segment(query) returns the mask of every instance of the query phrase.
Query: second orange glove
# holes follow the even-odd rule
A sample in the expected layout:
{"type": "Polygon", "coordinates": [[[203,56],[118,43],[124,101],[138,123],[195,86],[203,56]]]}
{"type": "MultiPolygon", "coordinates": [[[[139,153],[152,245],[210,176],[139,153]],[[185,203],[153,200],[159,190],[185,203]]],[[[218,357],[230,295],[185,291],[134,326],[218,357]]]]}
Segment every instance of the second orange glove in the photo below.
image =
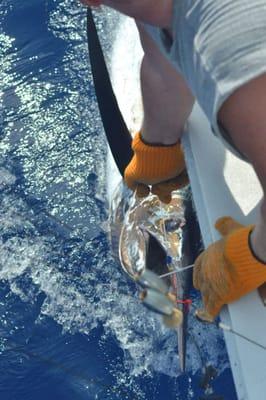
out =
{"type": "Polygon", "coordinates": [[[249,237],[253,227],[251,226],[243,226],[230,217],[222,217],[216,221],[215,227],[223,237],[218,241],[209,246],[197,259],[195,263],[193,277],[194,287],[202,292],[201,293],[205,309],[197,312],[198,316],[203,319],[213,320],[217,315],[224,304],[227,304],[237,300],[266,282],[266,265],[256,259],[250,248],[249,237]]]}

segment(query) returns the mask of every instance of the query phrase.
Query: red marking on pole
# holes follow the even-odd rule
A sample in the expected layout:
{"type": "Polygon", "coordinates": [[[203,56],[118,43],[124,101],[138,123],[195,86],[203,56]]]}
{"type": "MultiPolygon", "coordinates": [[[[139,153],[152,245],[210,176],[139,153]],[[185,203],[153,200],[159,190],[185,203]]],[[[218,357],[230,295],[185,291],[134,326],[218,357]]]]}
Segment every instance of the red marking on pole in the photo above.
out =
{"type": "Polygon", "coordinates": [[[187,299],[183,300],[177,300],[177,304],[184,304],[185,306],[185,311],[188,312],[190,308],[190,307],[192,304],[192,300],[190,299],[187,299]]]}

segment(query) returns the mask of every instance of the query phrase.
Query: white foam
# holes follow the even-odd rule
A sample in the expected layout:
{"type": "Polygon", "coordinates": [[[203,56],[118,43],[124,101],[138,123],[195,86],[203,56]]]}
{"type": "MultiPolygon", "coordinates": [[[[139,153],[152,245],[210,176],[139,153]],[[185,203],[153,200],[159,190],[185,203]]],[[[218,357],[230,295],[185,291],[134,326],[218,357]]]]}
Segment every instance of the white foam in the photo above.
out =
{"type": "MultiPolygon", "coordinates": [[[[159,317],[147,311],[140,303],[124,275],[113,261],[101,242],[87,242],[86,249],[91,256],[91,265],[77,273],[72,265],[67,265],[62,249],[52,236],[37,233],[29,217],[30,211],[28,206],[16,197],[7,195],[1,206],[0,219],[2,232],[12,229],[19,230],[28,229],[29,234],[24,235],[15,234],[0,243],[0,277],[9,283],[11,290],[24,301],[35,301],[39,293],[44,293],[45,299],[41,309],[40,319],[44,316],[49,316],[62,326],[63,331],[84,333],[89,335],[94,328],[103,326],[106,336],[111,335],[117,340],[123,351],[125,367],[131,378],[140,375],[150,374],[156,371],[172,376],[179,376],[175,333],[164,328],[159,317]]],[[[78,91],[74,91],[64,104],[61,100],[57,108],[52,110],[50,119],[46,112],[43,119],[28,120],[30,136],[39,138],[30,149],[40,146],[40,155],[38,168],[30,163],[32,154],[28,154],[27,146],[21,146],[21,154],[29,157],[29,162],[25,161],[25,176],[30,179],[32,192],[43,194],[49,186],[53,176],[49,177],[50,159],[42,158],[41,146],[46,142],[51,144],[51,152],[55,146],[55,134],[62,140],[61,131],[67,134],[72,130],[68,127],[69,119],[63,120],[71,103],[75,110],[76,123],[84,119],[84,127],[89,127],[91,113],[89,117],[85,105],[79,106],[80,99],[78,91]],[[60,117],[55,128],[53,113],[60,117]]],[[[138,130],[141,118],[139,94],[138,72],[141,52],[136,40],[136,32],[132,30],[132,23],[127,20],[120,26],[112,57],[113,63],[113,80],[120,99],[123,92],[126,96],[119,102],[132,131],[138,130]],[[120,61],[125,61],[123,68],[127,68],[127,89],[119,78],[125,73],[120,68],[120,61]],[[135,50],[139,56],[133,56],[135,50]],[[126,62],[131,63],[128,69],[126,62]]],[[[24,92],[37,107],[46,99],[51,88],[45,82],[22,85],[24,92]]],[[[93,162],[87,154],[87,147],[83,149],[86,159],[77,158],[81,150],[75,142],[69,152],[74,150],[76,163],[80,162],[87,175],[91,171],[93,162]]],[[[84,71],[84,59],[79,60],[66,56],[64,60],[70,72],[74,62],[73,71],[84,71]]],[[[62,17],[67,21],[66,10],[61,9],[51,16],[50,29],[56,29],[62,17]]],[[[68,35],[64,40],[76,39],[75,30],[79,29],[77,15],[65,31],[68,35]]],[[[70,156],[67,160],[68,179],[70,183],[79,165],[72,165],[73,160],[70,156]]],[[[69,212],[65,192],[58,191],[58,206],[69,212]]],[[[6,171],[2,171],[1,178],[5,185],[12,185],[15,178],[6,171]]],[[[205,351],[217,364],[221,356],[211,347],[205,351]]],[[[191,370],[201,367],[198,356],[192,356],[189,366],[191,370]]],[[[30,105],[23,96],[22,90],[17,92],[25,111],[30,111],[30,105]]],[[[102,159],[102,149],[93,149],[96,161],[102,159]]],[[[80,182],[76,182],[76,186],[70,189],[80,197],[80,182]]],[[[100,123],[95,123],[88,131],[98,128],[100,123]]],[[[209,335],[202,334],[202,344],[209,335]]],[[[95,224],[99,216],[94,213],[95,224]]],[[[77,244],[76,252],[82,251],[77,244]]],[[[48,194],[49,199],[57,193],[48,194]]],[[[69,79],[75,74],[69,72],[69,79]]],[[[8,133],[12,134],[12,126],[8,133]]],[[[61,37],[60,30],[56,33],[61,37]]],[[[95,103],[91,108],[96,109],[95,103]]],[[[66,177],[62,176],[62,183],[66,177]]]]}

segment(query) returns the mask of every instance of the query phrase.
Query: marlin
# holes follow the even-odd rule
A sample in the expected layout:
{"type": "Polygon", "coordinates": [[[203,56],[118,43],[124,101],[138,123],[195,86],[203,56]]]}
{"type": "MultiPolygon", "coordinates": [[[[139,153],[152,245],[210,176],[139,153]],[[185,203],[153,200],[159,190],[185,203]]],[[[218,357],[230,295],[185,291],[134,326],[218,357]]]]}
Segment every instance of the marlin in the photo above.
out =
{"type": "Polygon", "coordinates": [[[194,261],[195,254],[197,254],[199,245],[198,228],[191,201],[190,188],[186,188],[181,191],[175,191],[172,196],[171,204],[162,204],[156,196],[151,195],[144,199],[139,199],[127,189],[121,181],[114,192],[111,204],[109,221],[110,225],[110,240],[114,254],[129,277],[136,282],[140,290],[140,297],[145,305],[154,312],[161,314],[166,324],[171,326],[171,316],[175,308],[182,316],[177,325],[173,324],[172,328],[177,332],[178,355],[181,372],[185,372],[186,366],[186,352],[188,319],[190,296],[192,285],[192,274],[191,269],[184,269],[194,261]]]}
{"type": "Polygon", "coordinates": [[[123,269],[139,286],[141,299],[147,307],[162,315],[165,321],[169,326],[173,320],[173,315],[179,316],[178,323],[173,324],[177,334],[178,353],[180,368],[184,373],[186,366],[186,353],[188,314],[189,309],[188,305],[190,293],[192,286],[192,271],[183,267],[192,264],[199,250],[200,238],[199,229],[192,204],[190,187],[174,192],[170,204],[161,203],[157,196],[151,195],[144,199],[139,199],[123,184],[123,173],[133,155],[131,144],[132,138],[119,108],[106,65],[91,11],[88,7],[87,16],[87,35],[92,74],[100,113],[109,146],[110,152],[108,169],[112,169],[112,184],[109,188],[110,210],[110,238],[113,250],[123,269]],[[161,276],[174,271],[178,272],[165,277],[161,276]]]}

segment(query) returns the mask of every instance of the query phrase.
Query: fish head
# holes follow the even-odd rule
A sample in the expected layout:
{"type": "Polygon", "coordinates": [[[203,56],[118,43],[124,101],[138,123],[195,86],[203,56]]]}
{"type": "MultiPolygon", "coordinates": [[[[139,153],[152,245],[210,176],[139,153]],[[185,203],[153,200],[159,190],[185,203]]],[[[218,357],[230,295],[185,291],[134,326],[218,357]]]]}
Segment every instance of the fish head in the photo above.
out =
{"type": "Polygon", "coordinates": [[[119,259],[123,269],[132,279],[137,280],[139,277],[147,268],[154,271],[159,274],[167,271],[166,258],[169,257],[177,262],[181,259],[182,235],[182,228],[185,223],[183,203],[184,195],[179,191],[173,193],[172,200],[169,204],[161,203],[157,196],[151,194],[145,198],[141,199],[134,194],[130,196],[126,190],[125,192],[127,199],[120,195],[120,201],[117,195],[115,204],[112,209],[112,220],[113,224],[120,233],[117,245],[118,249],[119,259]]]}

